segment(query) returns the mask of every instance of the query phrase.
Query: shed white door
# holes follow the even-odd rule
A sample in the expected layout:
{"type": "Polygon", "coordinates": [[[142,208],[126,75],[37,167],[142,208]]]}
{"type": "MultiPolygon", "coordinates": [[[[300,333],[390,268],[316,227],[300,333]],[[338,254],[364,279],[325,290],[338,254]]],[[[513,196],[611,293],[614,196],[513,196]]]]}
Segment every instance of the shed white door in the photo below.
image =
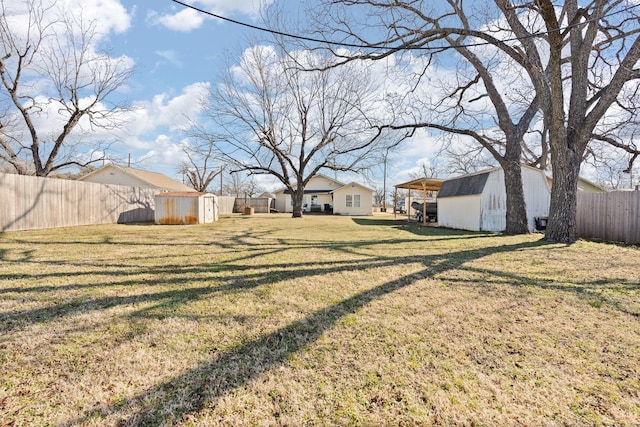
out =
{"type": "Polygon", "coordinates": [[[214,197],[212,196],[206,196],[203,198],[204,208],[204,223],[211,223],[215,221],[215,211],[214,213],[215,204],[214,197]]]}

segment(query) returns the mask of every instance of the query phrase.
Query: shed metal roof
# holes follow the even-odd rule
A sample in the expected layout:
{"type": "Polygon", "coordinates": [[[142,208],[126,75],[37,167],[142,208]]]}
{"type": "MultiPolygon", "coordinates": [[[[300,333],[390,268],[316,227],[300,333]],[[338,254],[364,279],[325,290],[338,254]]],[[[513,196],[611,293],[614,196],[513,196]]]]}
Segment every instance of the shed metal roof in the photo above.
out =
{"type": "Polygon", "coordinates": [[[486,172],[452,179],[443,182],[438,196],[439,198],[482,194],[490,172],[486,172]]]}

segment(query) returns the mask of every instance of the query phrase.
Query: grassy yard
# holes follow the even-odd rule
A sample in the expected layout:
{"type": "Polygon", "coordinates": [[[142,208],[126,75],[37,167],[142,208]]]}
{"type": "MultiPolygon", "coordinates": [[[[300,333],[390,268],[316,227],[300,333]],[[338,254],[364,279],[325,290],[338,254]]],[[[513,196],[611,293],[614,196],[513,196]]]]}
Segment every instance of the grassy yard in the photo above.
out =
{"type": "Polygon", "coordinates": [[[115,225],[0,233],[0,426],[79,426],[430,425],[640,425],[640,249],[582,241],[570,246],[544,243],[540,235],[510,237],[420,227],[385,216],[361,218],[310,216],[295,220],[286,215],[222,217],[218,223],[196,226],[115,225]]]}

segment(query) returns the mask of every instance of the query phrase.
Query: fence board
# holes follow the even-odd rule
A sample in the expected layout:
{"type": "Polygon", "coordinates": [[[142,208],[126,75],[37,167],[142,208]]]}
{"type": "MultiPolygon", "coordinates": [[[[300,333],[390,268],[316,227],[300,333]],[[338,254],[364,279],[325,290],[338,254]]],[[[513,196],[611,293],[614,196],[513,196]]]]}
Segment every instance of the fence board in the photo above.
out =
{"type": "Polygon", "coordinates": [[[234,210],[234,206],[236,199],[235,197],[225,196],[218,196],[219,214],[230,214],[235,212],[234,210]]]}
{"type": "Polygon", "coordinates": [[[102,184],[0,173],[0,231],[22,230],[121,222],[141,222],[154,220],[154,197],[158,190],[154,189],[102,184]]]}
{"type": "MultiPolygon", "coordinates": [[[[155,205],[154,196],[160,191],[156,189],[113,185],[0,173],[0,231],[21,230],[112,223],[143,222],[154,221],[155,205]]],[[[234,212],[234,204],[241,200],[234,197],[218,197],[219,213],[226,214],[234,212]]],[[[255,208],[255,212],[269,212],[269,199],[247,199],[247,203],[255,208]]]]}
{"type": "Polygon", "coordinates": [[[631,244],[640,244],[640,191],[616,191],[604,193],[578,193],[577,206],[577,233],[579,237],[631,244]]]}

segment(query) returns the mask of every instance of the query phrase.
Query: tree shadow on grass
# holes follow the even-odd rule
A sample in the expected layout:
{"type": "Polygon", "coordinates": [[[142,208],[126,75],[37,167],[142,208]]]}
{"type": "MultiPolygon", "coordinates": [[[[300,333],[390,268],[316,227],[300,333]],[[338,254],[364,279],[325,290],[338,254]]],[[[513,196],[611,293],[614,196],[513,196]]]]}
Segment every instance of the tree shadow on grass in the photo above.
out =
{"type": "MultiPolygon", "coordinates": [[[[290,357],[313,343],[326,331],[330,329],[345,315],[355,312],[375,300],[411,285],[420,278],[425,278],[458,268],[463,264],[491,253],[507,252],[534,246],[542,246],[544,242],[527,242],[515,244],[498,246],[490,249],[484,248],[444,254],[430,255],[422,258],[425,267],[422,271],[396,279],[359,293],[332,305],[312,313],[303,318],[275,331],[231,349],[187,371],[117,404],[99,406],[66,423],[61,426],[76,426],[97,418],[111,416],[120,417],[118,425],[137,426],[170,425],[189,415],[197,413],[209,406],[215,406],[215,401],[223,395],[246,384],[257,377],[287,363],[290,357]]],[[[416,258],[411,258],[411,262],[416,262],[416,258]]],[[[326,270],[318,272],[324,275],[326,270]]],[[[357,265],[356,269],[365,267],[357,265]]]]}
{"type": "MultiPolygon", "coordinates": [[[[223,262],[205,263],[193,267],[175,262],[179,256],[179,248],[161,254],[136,254],[127,258],[127,263],[123,263],[116,259],[102,260],[96,268],[88,269],[85,262],[64,261],[64,265],[69,269],[44,272],[36,266],[59,265],[61,260],[32,260],[35,250],[22,251],[20,258],[9,260],[7,254],[9,250],[0,250],[0,261],[15,263],[29,262],[33,266],[28,273],[0,273],[0,280],[5,279],[9,280],[18,278],[43,280],[49,278],[93,276],[108,273],[110,277],[129,277],[138,274],[160,275],[169,273],[180,274],[186,273],[197,274],[233,270],[239,272],[249,269],[272,268],[278,265],[262,266],[258,264],[244,265],[241,262],[262,258],[266,256],[280,253],[284,250],[324,249],[353,255],[360,248],[383,244],[392,244],[415,243],[416,239],[400,238],[373,240],[333,241],[310,241],[306,239],[279,238],[270,243],[248,242],[249,238],[256,239],[260,234],[245,233],[235,237],[229,242],[220,242],[188,245],[180,244],[175,246],[203,246],[210,254],[212,246],[220,247],[223,254],[238,253],[223,262]],[[162,257],[168,259],[159,266],[148,268],[143,265],[150,260],[156,262],[162,257]]],[[[65,285],[47,285],[24,287],[0,288],[0,295],[4,293],[22,293],[101,288],[109,285],[97,282],[93,283],[65,285]]],[[[297,268],[305,268],[302,272],[306,275],[325,274],[320,268],[327,264],[318,260],[295,264],[297,268]]],[[[139,285],[139,280],[125,280],[112,283],[119,286],[139,285]]],[[[396,263],[396,256],[374,258],[379,262],[396,263]]],[[[44,244],[54,244],[75,245],[83,242],[44,242],[44,244]]],[[[369,255],[364,255],[367,259],[366,264],[357,266],[361,268],[367,268],[371,259],[369,255]]],[[[108,241],[107,245],[118,245],[118,242],[108,241]]],[[[334,266],[342,263],[333,261],[334,266]]],[[[347,269],[354,268],[350,264],[347,269]]],[[[436,238],[429,241],[441,240],[436,238]]]]}
{"type": "MultiPolygon", "coordinates": [[[[113,280],[110,284],[102,282],[79,283],[64,285],[45,285],[25,287],[7,287],[0,289],[0,294],[21,294],[99,289],[111,287],[133,288],[142,284],[146,286],[163,286],[159,290],[138,294],[113,295],[98,297],[82,296],[43,307],[26,309],[4,314],[0,312],[0,332],[5,333],[31,325],[57,321],[69,316],[108,309],[113,307],[142,304],[151,304],[148,308],[133,311],[131,316],[138,316],[154,312],[160,307],[178,306],[210,295],[242,292],[285,279],[292,280],[348,271],[394,266],[422,261],[425,257],[379,256],[372,257],[364,255],[362,259],[336,260],[328,261],[314,260],[293,263],[243,264],[243,262],[268,255],[283,250],[265,246],[261,251],[241,252],[239,256],[223,262],[214,262],[190,266],[170,263],[164,263],[151,268],[143,266],[136,270],[113,271],[109,266],[104,266],[113,280]],[[137,274],[160,278],[141,282],[137,274]],[[187,276],[191,286],[182,287],[187,276]],[[229,274],[219,278],[218,274],[229,274]]],[[[320,248],[346,253],[350,255],[357,254],[355,248],[381,243],[367,240],[352,242],[330,242],[319,245],[313,242],[292,244],[293,249],[320,248]]],[[[92,280],[100,270],[90,270],[81,272],[59,272],[43,274],[19,275],[25,279],[56,277],[86,276],[92,280]]],[[[6,275],[10,279],[17,275],[6,275]]]]}
{"type": "Polygon", "coordinates": [[[496,237],[497,233],[482,231],[478,232],[434,226],[430,226],[426,227],[420,223],[403,219],[353,218],[353,222],[362,226],[375,226],[379,227],[384,226],[395,228],[401,230],[410,232],[417,235],[426,236],[439,236],[453,238],[465,238],[496,237]]]}
{"type": "Polygon", "coordinates": [[[625,304],[624,300],[633,300],[634,293],[640,291],[640,282],[635,282],[612,278],[607,280],[599,279],[577,282],[559,282],[552,279],[541,277],[532,278],[519,274],[496,270],[497,269],[465,267],[465,270],[485,276],[494,277],[493,282],[505,284],[510,286],[523,288],[530,287],[574,294],[579,296],[593,306],[598,307],[605,304],[623,313],[640,318],[640,306],[635,302],[635,307],[625,304]],[[624,296],[616,299],[617,295],[624,296]]]}

